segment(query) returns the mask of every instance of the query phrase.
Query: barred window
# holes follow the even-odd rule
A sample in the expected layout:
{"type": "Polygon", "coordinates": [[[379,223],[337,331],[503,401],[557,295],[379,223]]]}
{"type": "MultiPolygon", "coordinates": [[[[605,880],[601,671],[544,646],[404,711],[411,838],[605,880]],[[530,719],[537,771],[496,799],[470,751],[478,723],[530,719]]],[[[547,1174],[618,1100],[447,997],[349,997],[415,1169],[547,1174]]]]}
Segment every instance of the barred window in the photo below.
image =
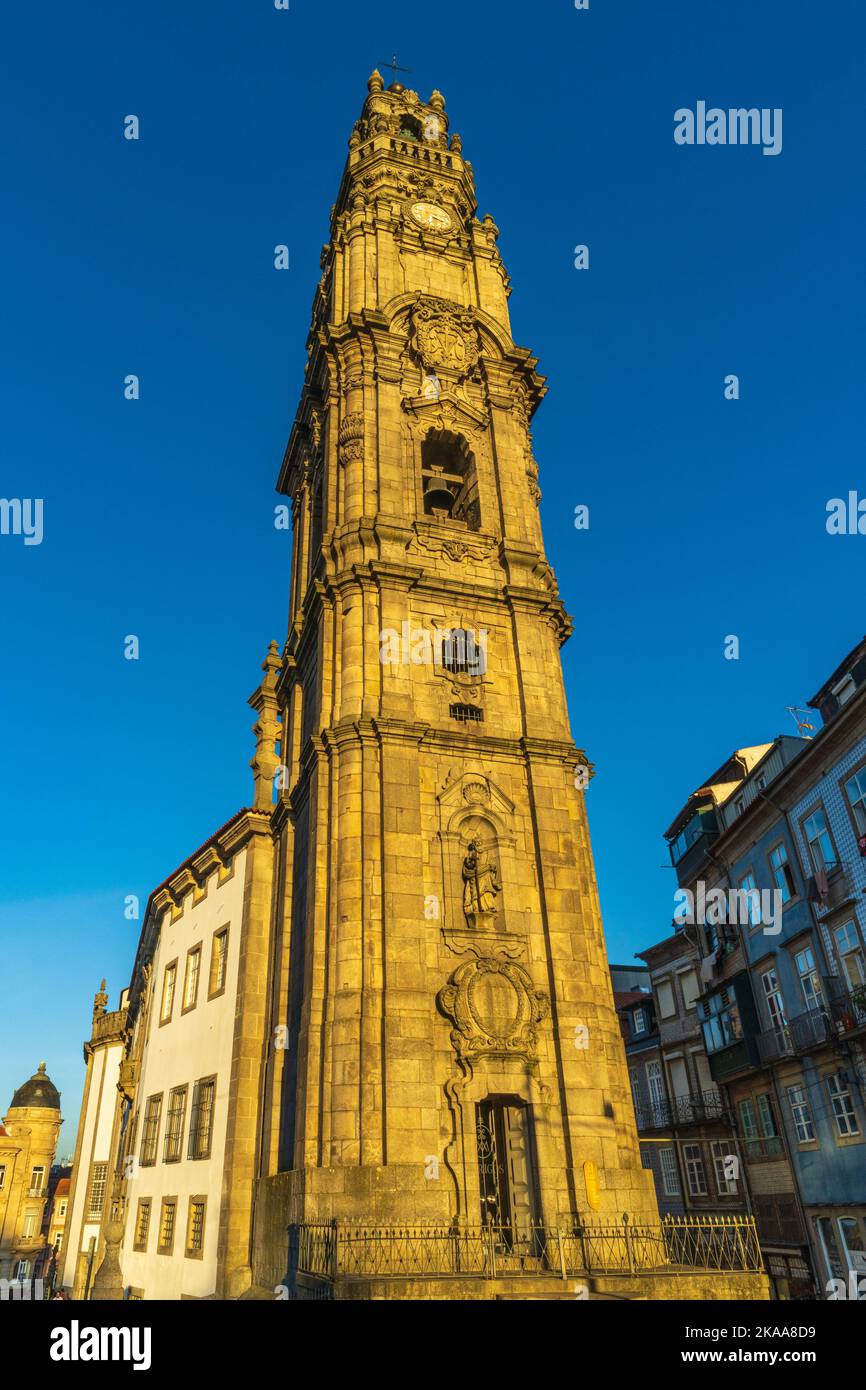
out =
{"type": "Polygon", "coordinates": [[[486,669],[486,632],[482,631],[478,635],[471,629],[444,630],[441,636],[441,650],[440,663],[443,668],[453,674],[483,675],[486,669]]]}
{"type": "Polygon", "coordinates": [[[187,1225],[186,1256],[193,1258],[201,1258],[203,1253],[205,1223],[206,1199],[203,1195],[190,1198],[187,1225]]]}
{"type": "Polygon", "coordinates": [[[134,1242],[134,1250],[139,1251],[146,1251],[151,1209],[151,1199],[139,1199],[137,1209],[134,1242]]]}
{"type": "Polygon", "coordinates": [[[87,1205],[87,1220],[97,1220],[101,1218],[103,1210],[106,1192],[108,1164],[103,1162],[94,1164],[92,1169],[89,1195],[87,1205]]]}
{"type": "Polygon", "coordinates": [[[473,722],[483,722],[484,715],[482,709],[472,705],[459,703],[450,705],[449,709],[449,713],[452,718],[464,723],[473,722]]]}
{"type": "Polygon", "coordinates": [[[189,1159],[205,1159],[210,1157],[212,1138],[214,1104],[215,1098],[215,1076],[199,1080],[195,1083],[191,1116],[188,1155],[189,1159]]]}
{"type": "Polygon", "coordinates": [[[708,1195],[705,1170],[701,1148],[699,1144],[685,1144],[683,1150],[689,1191],[692,1196],[704,1196],[708,1195]]]}
{"type": "Polygon", "coordinates": [[[164,1162],[170,1163],[179,1161],[182,1156],[183,1134],[188,1090],[187,1085],[170,1090],[167,1110],[164,1149],[164,1162]]]}
{"type": "Polygon", "coordinates": [[[157,1251],[161,1254],[171,1254],[173,1249],[176,1208],[176,1198],[163,1198],[161,1206],[159,1235],[157,1251]]]}
{"type": "Polygon", "coordinates": [[[142,1166],[152,1166],[156,1161],[162,1102],[163,1097],[162,1093],[148,1097],[146,1105],[140,1159],[142,1166]]]}

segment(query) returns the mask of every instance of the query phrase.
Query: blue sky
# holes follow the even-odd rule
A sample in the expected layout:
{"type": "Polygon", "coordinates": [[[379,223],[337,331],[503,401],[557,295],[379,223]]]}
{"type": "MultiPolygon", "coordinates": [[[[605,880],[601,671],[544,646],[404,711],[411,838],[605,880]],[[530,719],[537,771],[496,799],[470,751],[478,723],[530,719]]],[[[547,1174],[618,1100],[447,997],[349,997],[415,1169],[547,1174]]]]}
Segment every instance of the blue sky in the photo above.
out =
{"type": "Polygon", "coordinates": [[[0,536],[2,764],[0,859],[0,1108],[43,1057],[65,1100],[64,1149],[74,1140],[92,995],[105,974],[113,1002],[129,971],[139,926],[123,916],[124,896],[146,893],[250,797],[251,693],[269,638],[285,636],[289,546],[272,524],[276,473],[299,391],[318,256],[370,69],[396,51],[422,97],[438,86],[476,174],[480,213],[493,213],[511,280],[514,337],[537,354],[551,387],[534,425],[546,544],[576,631],[563,653],[574,734],[598,768],[588,800],[610,955],[625,962],[668,929],[674,887],[661,834],[684,799],[732,748],[796,730],[786,706],[803,703],[862,633],[865,538],[826,535],[826,501],[866,487],[863,442],[863,6],[748,1],[615,3],[472,6],[292,2],[288,13],[263,0],[73,6],[54,0],[7,17],[3,123],[3,496],[44,498],[43,544],[0,536]],[[676,146],[673,111],[697,104],[783,108],[783,153],[765,158],[758,148],[676,146]],[[291,271],[273,270],[274,244],[290,246],[291,271]],[[140,116],[140,141],[122,139],[123,117],[140,116]],[[127,373],[141,376],[141,400],[123,400],[127,373]],[[573,269],[575,244],[590,245],[590,271],[573,269]],[[141,660],[122,659],[127,633],[140,636],[141,660]],[[740,661],[722,658],[727,633],[741,638],[740,661]],[[588,533],[571,524],[578,503],[591,507],[588,533]],[[740,400],[723,399],[726,374],[740,376],[740,400]]]}

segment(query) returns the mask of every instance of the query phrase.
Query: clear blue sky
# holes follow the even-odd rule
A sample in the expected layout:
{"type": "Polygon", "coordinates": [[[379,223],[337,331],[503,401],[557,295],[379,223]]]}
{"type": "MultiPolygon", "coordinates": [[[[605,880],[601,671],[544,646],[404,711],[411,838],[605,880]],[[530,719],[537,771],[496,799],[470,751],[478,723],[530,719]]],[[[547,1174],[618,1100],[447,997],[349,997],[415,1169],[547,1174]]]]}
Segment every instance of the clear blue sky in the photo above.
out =
{"type": "Polygon", "coordinates": [[[494,214],[511,277],[514,337],[537,353],[551,386],[534,428],[547,548],[577,630],[564,655],[574,734],[598,768],[587,796],[611,958],[624,961],[667,931],[673,903],[662,832],[685,797],[733,747],[795,730],[785,707],[805,700],[863,631],[865,537],[830,538],[823,527],[827,498],[866,488],[862,420],[864,365],[863,5],[744,0],[560,3],[417,6],[293,0],[287,14],[266,0],[69,4],[54,0],[6,16],[3,90],[3,496],[44,498],[44,541],[37,548],[0,536],[2,759],[0,862],[0,1109],[43,1057],[64,1097],[66,1148],[74,1139],[92,994],[107,975],[113,1004],[129,972],[139,925],[123,918],[124,895],[146,893],[250,797],[251,712],[246,706],[270,637],[285,637],[289,539],[273,529],[274,480],[301,384],[309,311],[349,137],[373,66],[396,51],[423,97],[438,86],[476,172],[480,211],[494,214]],[[673,111],[697,103],[784,108],[782,154],[770,159],[756,148],[676,146],[673,111]],[[141,401],[123,401],[125,374],[141,376],[141,401]],[[291,271],[272,269],[275,243],[290,246],[291,271]],[[590,244],[590,272],[573,269],[575,243],[590,244]],[[741,637],[740,662],[723,660],[725,634],[741,637]],[[741,377],[741,400],[723,400],[725,374],[741,377]],[[588,534],[571,525],[577,503],[591,506],[588,534]],[[125,634],[140,636],[141,660],[123,660],[125,634]],[[123,117],[140,116],[140,141],[122,139],[123,117]]]}

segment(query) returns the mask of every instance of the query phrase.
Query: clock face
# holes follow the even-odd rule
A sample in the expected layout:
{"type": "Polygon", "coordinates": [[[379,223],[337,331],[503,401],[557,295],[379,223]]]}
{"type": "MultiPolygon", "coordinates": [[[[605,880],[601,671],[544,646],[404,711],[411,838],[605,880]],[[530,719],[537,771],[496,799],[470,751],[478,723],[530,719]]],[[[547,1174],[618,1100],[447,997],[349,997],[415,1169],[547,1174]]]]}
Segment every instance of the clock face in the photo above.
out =
{"type": "Polygon", "coordinates": [[[411,214],[414,220],[421,226],[427,229],[441,231],[446,231],[451,228],[452,220],[448,212],[439,206],[429,202],[416,202],[411,208],[411,214]]]}

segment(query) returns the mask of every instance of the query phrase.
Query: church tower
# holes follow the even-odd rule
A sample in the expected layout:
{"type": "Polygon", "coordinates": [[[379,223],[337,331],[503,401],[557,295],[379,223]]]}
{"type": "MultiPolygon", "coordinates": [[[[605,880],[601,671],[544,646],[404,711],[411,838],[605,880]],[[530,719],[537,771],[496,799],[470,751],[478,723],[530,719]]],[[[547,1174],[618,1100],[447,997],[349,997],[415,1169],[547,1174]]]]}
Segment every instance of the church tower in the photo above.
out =
{"type": "Polygon", "coordinates": [[[511,339],[509,285],[492,217],[477,218],[473,174],[437,90],[426,100],[374,72],[349,147],[315,295],[304,386],[277,486],[291,501],[294,528],[288,637],[276,690],[280,788],[273,820],[278,844],[269,1049],[260,1172],[278,1176],[287,1220],[494,1226],[509,1248],[537,1224],[563,1228],[589,1217],[657,1221],[651,1177],[641,1166],[623,1047],[608,972],[584,799],[589,767],[570,730],[559,654],[572,628],[544,550],[530,422],[546,390],[534,356],[511,339]]]}

